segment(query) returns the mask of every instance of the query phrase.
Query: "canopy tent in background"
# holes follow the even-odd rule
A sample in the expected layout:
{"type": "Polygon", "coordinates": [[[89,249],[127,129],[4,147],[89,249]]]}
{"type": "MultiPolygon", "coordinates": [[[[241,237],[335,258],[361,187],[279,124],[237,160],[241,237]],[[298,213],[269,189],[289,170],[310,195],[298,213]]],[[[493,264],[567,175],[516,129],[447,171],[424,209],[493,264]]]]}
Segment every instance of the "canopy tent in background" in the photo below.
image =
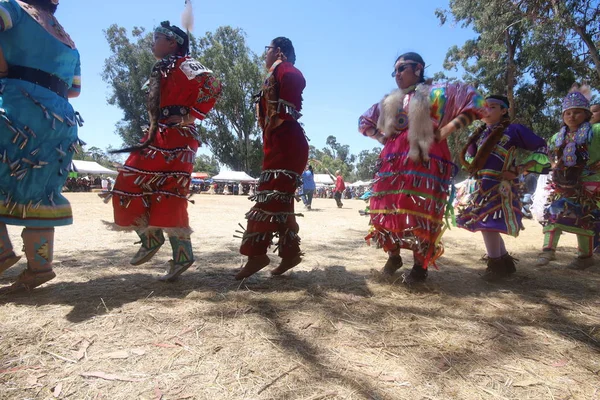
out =
{"type": "Polygon", "coordinates": [[[331,177],[327,174],[314,174],[314,180],[316,185],[332,185],[335,183],[331,177]]]}
{"type": "Polygon", "coordinates": [[[346,186],[353,187],[365,187],[370,186],[372,182],[370,181],[357,181],[353,183],[346,184],[346,186]]]}
{"type": "Polygon", "coordinates": [[[217,175],[212,178],[213,181],[220,182],[257,182],[257,179],[254,178],[242,171],[223,171],[217,175]]]}
{"type": "Polygon", "coordinates": [[[205,172],[192,172],[191,177],[193,179],[201,179],[203,180],[209,178],[209,174],[205,172]]]}
{"type": "Polygon", "coordinates": [[[74,172],[85,174],[104,175],[118,175],[118,172],[104,167],[96,162],[92,161],[72,160],[71,166],[70,170],[74,172]]]}

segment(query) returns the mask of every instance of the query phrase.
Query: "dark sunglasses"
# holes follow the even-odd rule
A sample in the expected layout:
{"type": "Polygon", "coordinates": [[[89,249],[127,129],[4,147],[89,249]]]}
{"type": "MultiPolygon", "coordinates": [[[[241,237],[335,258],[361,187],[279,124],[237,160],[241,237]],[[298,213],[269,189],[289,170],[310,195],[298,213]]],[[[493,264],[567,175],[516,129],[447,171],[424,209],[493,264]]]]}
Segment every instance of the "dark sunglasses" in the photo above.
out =
{"type": "Polygon", "coordinates": [[[276,46],[272,46],[269,45],[265,46],[265,51],[267,51],[272,48],[276,48],[276,46]]]}
{"type": "Polygon", "coordinates": [[[418,63],[404,63],[395,70],[392,72],[391,76],[394,77],[397,75],[402,73],[408,66],[413,65],[418,65],[418,63]]]}

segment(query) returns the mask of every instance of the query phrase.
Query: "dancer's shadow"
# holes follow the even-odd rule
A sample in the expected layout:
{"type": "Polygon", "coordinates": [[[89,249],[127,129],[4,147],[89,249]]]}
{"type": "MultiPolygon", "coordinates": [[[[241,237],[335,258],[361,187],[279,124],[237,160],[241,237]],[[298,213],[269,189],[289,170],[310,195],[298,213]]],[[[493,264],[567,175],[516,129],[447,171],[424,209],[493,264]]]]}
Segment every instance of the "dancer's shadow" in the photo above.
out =
{"type": "MultiPolygon", "coordinates": [[[[7,303],[34,306],[45,304],[59,304],[68,305],[73,308],[65,317],[72,322],[81,322],[112,309],[119,308],[126,304],[151,297],[164,297],[176,299],[182,299],[192,292],[226,293],[250,288],[253,292],[308,292],[320,293],[329,291],[346,293],[358,296],[370,296],[371,292],[368,288],[364,276],[349,271],[342,265],[325,265],[309,271],[303,270],[293,270],[280,277],[269,277],[268,271],[261,272],[241,282],[232,279],[239,267],[223,268],[224,260],[231,260],[231,251],[204,252],[201,259],[176,282],[172,283],[159,282],[156,278],[164,271],[166,265],[135,267],[123,265],[124,256],[110,251],[87,252],[84,260],[64,260],[57,269],[57,279],[29,293],[23,292],[0,297],[0,304],[7,303]],[[61,281],[61,270],[74,269],[78,270],[75,276],[82,276],[81,281],[61,281]],[[113,272],[102,272],[101,268],[120,268],[113,272]],[[124,273],[127,269],[136,271],[124,273]]],[[[1,279],[0,283],[10,283],[23,267],[13,270],[1,279]]]]}

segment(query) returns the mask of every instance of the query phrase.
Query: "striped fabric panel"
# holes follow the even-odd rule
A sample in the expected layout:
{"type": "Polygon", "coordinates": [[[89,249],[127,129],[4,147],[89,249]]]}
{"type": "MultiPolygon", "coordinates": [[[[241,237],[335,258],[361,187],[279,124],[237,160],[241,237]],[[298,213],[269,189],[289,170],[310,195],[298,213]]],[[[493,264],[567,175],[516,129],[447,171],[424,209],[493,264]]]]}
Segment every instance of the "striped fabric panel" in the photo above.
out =
{"type": "Polygon", "coordinates": [[[81,76],[74,76],[73,79],[72,85],[70,89],[71,90],[80,92],[81,90],[81,76]]]}
{"type": "Polygon", "coordinates": [[[8,10],[2,6],[0,6],[0,31],[5,31],[11,29],[13,25],[12,19],[10,14],[8,10]]]}

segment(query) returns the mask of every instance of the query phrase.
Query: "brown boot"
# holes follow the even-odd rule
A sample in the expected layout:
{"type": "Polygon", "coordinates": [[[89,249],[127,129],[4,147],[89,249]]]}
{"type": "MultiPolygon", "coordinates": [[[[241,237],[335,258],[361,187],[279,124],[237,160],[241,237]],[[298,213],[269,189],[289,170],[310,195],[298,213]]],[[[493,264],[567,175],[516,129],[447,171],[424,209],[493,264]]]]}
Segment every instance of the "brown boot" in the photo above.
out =
{"type": "Polygon", "coordinates": [[[384,276],[389,277],[393,276],[395,272],[403,266],[403,264],[402,259],[400,255],[390,255],[384,266],[381,271],[381,274],[384,276]]]}
{"type": "Polygon", "coordinates": [[[295,256],[290,258],[283,258],[281,262],[278,267],[271,271],[271,275],[277,276],[281,275],[287,271],[301,263],[302,259],[302,258],[301,254],[299,254],[295,256]]]}
{"type": "Polygon", "coordinates": [[[266,255],[253,256],[249,256],[248,260],[242,269],[236,274],[235,279],[240,280],[247,278],[269,265],[270,261],[269,257],[265,254],[266,255]]]}
{"type": "Polygon", "coordinates": [[[578,257],[570,263],[567,267],[568,269],[575,270],[584,270],[593,266],[594,266],[595,262],[593,256],[588,256],[590,257],[578,257]]]}
{"type": "Polygon", "coordinates": [[[408,275],[404,274],[403,277],[403,283],[410,286],[416,284],[425,282],[428,275],[428,270],[421,265],[415,264],[408,275]]]}
{"type": "Polygon", "coordinates": [[[481,278],[486,281],[491,282],[497,281],[509,275],[509,273],[502,257],[496,258],[488,258],[487,264],[487,268],[481,278]]]}
{"type": "Polygon", "coordinates": [[[504,254],[506,255],[501,256],[501,258],[504,264],[506,274],[508,275],[512,274],[516,272],[516,265],[515,265],[519,260],[513,257],[508,253],[504,254]]]}

